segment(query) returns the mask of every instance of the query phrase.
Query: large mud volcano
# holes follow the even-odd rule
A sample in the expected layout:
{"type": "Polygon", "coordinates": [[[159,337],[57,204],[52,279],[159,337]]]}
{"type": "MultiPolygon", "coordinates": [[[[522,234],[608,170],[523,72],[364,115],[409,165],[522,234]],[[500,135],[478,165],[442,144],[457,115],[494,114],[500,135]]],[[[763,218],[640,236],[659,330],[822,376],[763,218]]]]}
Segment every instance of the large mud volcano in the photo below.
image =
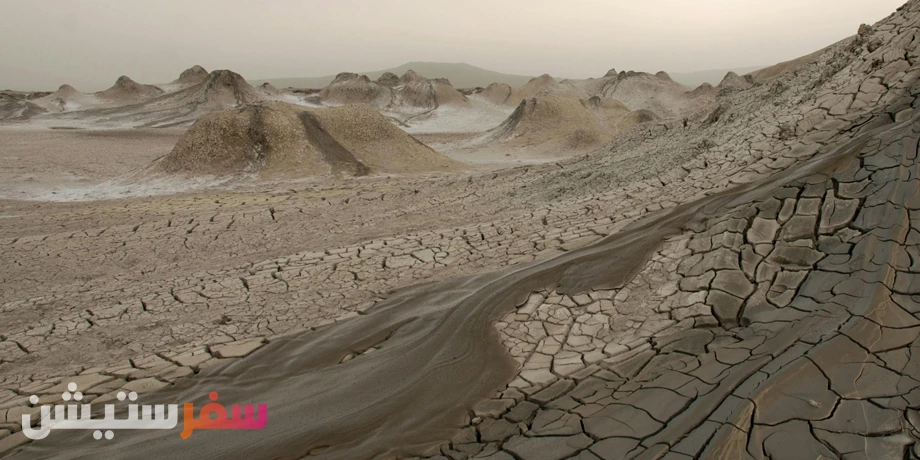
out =
{"type": "Polygon", "coordinates": [[[461,165],[422,144],[392,124],[369,106],[347,106],[319,109],[310,109],[279,102],[270,102],[206,115],[194,124],[171,152],[155,166],[162,172],[198,175],[228,175],[254,172],[265,177],[297,177],[328,174],[359,176],[375,173],[390,173],[459,170],[461,165]]]}
{"type": "Polygon", "coordinates": [[[123,103],[137,103],[157,97],[165,92],[161,89],[152,85],[146,85],[138,83],[126,76],[120,76],[112,87],[104,91],[97,93],[96,96],[111,102],[123,103]]]}
{"type": "Polygon", "coordinates": [[[68,84],[64,84],[56,91],[44,97],[35,100],[35,103],[52,112],[64,112],[85,109],[100,104],[99,99],[92,95],[80,92],[68,84]]]}
{"type": "Polygon", "coordinates": [[[218,70],[210,73],[205,80],[184,90],[171,94],[169,102],[174,102],[181,106],[197,106],[213,110],[234,107],[240,104],[254,103],[262,100],[262,95],[240,75],[228,70],[218,70]]]}
{"type": "Polygon", "coordinates": [[[196,67],[183,72],[179,80],[164,86],[168,92],[157,97],[149,98],[156,87],[148,87],[120,79],[118,84],[107,92],[124,104],[119,106],[86,112],[87,119],[108,123],[129,124],[139,127],[160,127],[187,126],[205,114],[260,102],[266,98],[265,94],[252,86],[240,75],[229,70],[218,70],[203,75],[204,70],[196,67]]]}
{"type": "Polygon", "coordinates": [[[184,87],[192,86],[200,83],[208,79],[209,73],[202,66],[196,65],[181,73],[178,79],[170,83],[171,86],[184,87]]]}
{"type": "Polygon", "coordinates": [[[390,103],[392,97],[390,88],[372,81],[365,75],[344,72],[337,75],[334,81],[320,91],[319,96],[325,102],[335,104],[354,104],[361,103],[373,105],[377,107],[383,107],[390,103]]]}
{"type": "Polygon", "coordinates": [[[414,79],[404,76],[402,80],[407,80],[404,86],[399,87],[394,93],[393,108],[405,107],[432,110],[445,106],[468,107],[469,105],[466,97],[452,86],[447,79],[414,79]]]}
{"type": "Polygon", "coordinates": [[[555,93],[542,93],[536,97],[523,100],[509,117],[501,124],[484,135],[479,141],[481,145],[500,145],[511,148],[525,148],[529,151],[547,155],[572,154],[581,153],[599,147],[610,140],[618,130],[660,119],[649,111],[633,112],[616,100],[594,96],[586,100],[566,97],[555,93]]]}
{"type": "Polygon", "coordinates": [[[489,134],[491,140],[525,146],[543,144],[570,144],[577,139],[584,141],[590,140],[590,145],[595,145],[606,140],[605,130],[591,111],[583,101],[545,94],[541,97],[526,99],[520,103],[516,110],[498,127],[489,134]]]}
{"type": "Polygon", "coordinates": [[[445,79],[428,79],[409,69],[401,78],[391,73],[383,75],[375,83],[366,76],[347,72],[338,74],[332,83],[320,91],[319,96],[322,101],[328,104],[368,104],[380,110],[397,113],[408,112],[431,111],[443,106],[468,107],[469,103],[464,95],[457,90],[445,79]]]}

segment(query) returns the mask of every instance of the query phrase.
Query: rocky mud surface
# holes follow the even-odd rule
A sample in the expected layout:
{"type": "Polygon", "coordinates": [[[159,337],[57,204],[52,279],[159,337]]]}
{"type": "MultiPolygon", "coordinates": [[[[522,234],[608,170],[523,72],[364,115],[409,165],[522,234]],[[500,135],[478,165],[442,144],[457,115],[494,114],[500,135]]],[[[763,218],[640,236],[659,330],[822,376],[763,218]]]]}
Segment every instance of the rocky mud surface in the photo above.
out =
{"type": "Polygon", "coordinates": [[[161,434],[119,434],[119,444],[77,443],[81,435],[63,434],[30,446],[20,432],[20,415],[38,412],[27,397],[55,402],[67,381],[77,381],[89,401],[109,401],[121,389],[168,401],[200,396],[216,385],[229,399],[257,396],[270,404],[278,430],[267,429],[257,438],[211,432],[207,455],[292,458],[407,458],[533,460],[651,458],[920,458],[920,368],[912,353],[920,344],[920,151],[920,1],[910,1],[891,17],[763,81],[734,76],[716,88],[708,110],[633,126],[596,152],[563,161],[483,172],[332,179],[153,198],[76,203],[0,202],[0,316],[0,449],[12,458],[134,456],[128,445],[165,458],[200,458],[205,451],[161,434]]]}

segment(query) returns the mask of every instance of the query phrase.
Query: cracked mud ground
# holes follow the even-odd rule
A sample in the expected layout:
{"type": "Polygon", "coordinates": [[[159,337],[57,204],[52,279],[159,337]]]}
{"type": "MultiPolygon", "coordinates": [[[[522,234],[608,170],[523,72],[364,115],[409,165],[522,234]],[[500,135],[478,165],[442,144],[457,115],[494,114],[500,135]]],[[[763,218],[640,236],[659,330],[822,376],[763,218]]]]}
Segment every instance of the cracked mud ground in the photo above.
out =
{"type": "MultiPolygon", "coordinates": [[[[135,200],[64,204],[2,203],[1,332],[0,448],[24,443],[17,423],[31,393],[53,402],[66,382],[75,380],[94,401],[108,401],[122,387],[165,400],[192,399],[219,385],[223,397],[268,401],[275,426],[256,437],[212,435],[209,455],[329,458],[421,457],[537,460],[647,458],[902,458],[920,455],[920,164],[920,1],[911,1],[893,16],[826,51],[817,61],[755,87],[719,94],[719,109],[692,118],[638,128],[606,150],[556,164],[456,176],[372,178],[306,187],[270,188],[135,200]]],[[[204,453],[170,438],[124,434],[108,447],[55,433],[54,439],[9,450],[11,458],[41,458],[49,455],[127,457],[126,444],[165,458],[194,458],[204,453]]]]}

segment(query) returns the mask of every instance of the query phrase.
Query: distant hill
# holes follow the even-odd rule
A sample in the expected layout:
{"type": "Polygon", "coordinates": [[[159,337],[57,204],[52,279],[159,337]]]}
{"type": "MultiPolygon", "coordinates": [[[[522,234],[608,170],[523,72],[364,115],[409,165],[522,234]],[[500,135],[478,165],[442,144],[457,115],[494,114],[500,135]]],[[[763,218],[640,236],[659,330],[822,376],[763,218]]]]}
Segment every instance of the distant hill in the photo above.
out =
{"type": "Polygon", "coordinates": [[[768,66],[756,66],[752,67],[739,67],[723,69],[706,70],[686,73],[669,73],[672,79],[682,84],[693,88],[697,87],[703,83],[707,82],[714,86],[718,85],[729,71],[734,72],[739,75],[744,75],[764,68],[768,66]]]}
{"type": "MultiPolygon", "coordinates": [[[[506,74],[481,68],[463,63],[411,62],[394,68],[365,72],[356,72],[375,80],[387,71],[402,76],[407,70],[413,70],[427,78],[447,78],[455,88],[464,88],[485,87],[492,83],[504,83],[514,87],[520,87],[526,84],[533,76],[506,74]]],[[[761,69],[767,66],[756,66],[754,67],[741,67],[683,73],[670,73],[671,79],[690,87],[696,87],[704,82],[708,82],[713,85],[717,85],[729,71],[742,75],[761,69]]],[[[298,88],[323,88],[333,81],[335,74],[318,77],[274,78],[259,80],[252,80],[252,85],[260,85],[267,82],[279,88],[293,87],[298,88]]]]}
{"type": "MultiPolygon", "coordinates": [[[[505,83],[514,87],[521,87],[534,77],[508,74],[484,69],[467,64],[459,63],[412,62],[394,68],[367,72],[357,72],[375,80],[387,71],[402,76],[407,70],[412,70],[427,78],[447,78],[455,88],[464,88],[485,87],[492,83],[505,83]]],[[[253,80],[253,84],[258,85],[267,82],[279,88],[293,87],[298,88],[323,88],[333,81],[335,74],[321,77],[277,78],[262,80],[253,80]]]]}

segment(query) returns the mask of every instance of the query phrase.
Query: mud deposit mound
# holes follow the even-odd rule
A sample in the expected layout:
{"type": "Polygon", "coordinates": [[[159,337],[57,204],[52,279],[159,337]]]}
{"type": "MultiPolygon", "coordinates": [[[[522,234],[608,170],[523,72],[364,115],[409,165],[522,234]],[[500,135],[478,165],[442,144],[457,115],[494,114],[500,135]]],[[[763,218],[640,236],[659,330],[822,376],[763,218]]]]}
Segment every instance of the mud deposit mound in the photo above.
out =
{"type": "Polygon", "coordinates": [[[500,83],[493,83],[480,92],[478,92],[483,98],[492,103],[498,105],[511,105],[514,88],[506,84],[500,83]]]}
{"type": "Polygon", "coordinates": [[[339,73],[332,83],[320,91],[319,96],[325,102],[335,104],[357,104],[361,103],[368,104],[378,107],[383,107],[389,104],[392,97],[390,88],[372,81],[367,76],[350,73],[339,73]]]}
{"type": "Polygon", "coordinates": [[[604,99],[620,101],[629,111],[645,110],[654,113],[657,118],[677,118],[689,116],[715,102],[716,92],[703,90],[694,92],[673,80],[666,72],[650,73],[631,71],[618,71],[611,69],[603,77],[580,80],[569,79],[558,81],[549,75],[544,75],[532,79],[521,88],[511,88],[506,85],[492,85],[487,88],[472,92],[494,104],[515,106],[524,100],[550,95],[573,99],[588,99],[596,96],[604,99]]]}
{"type": "Polygon", "coordinates": [[[159,85],[162,89],[168,92],[178,91],[198,84],[208,79],[209,75],[208,71],[200,65],[196,65],[182,72],[176,80],[164,85],[159,85]]]}
{"type": "Polygon", "coordinates": [[[44,97],[35,100],[36,104],[49,111],[56,112],[62,112],[79,110],[88,108],[99,105],[101,101],[93,95],[83,93],[68,84],[64,84],[56,91],[44,97]]]}
{"type": "Polygon", "coordinates": [[[264,177],[298,177],[327,174],[361,176],[376,173],[402,173],[455,170],[462,169],[462,165],[434,151],[396,127],[371,107],[354,105],[320,109],[311,109],[280,102],[270,102],[206,115],[197,121],[169,154],[154,167],[166,173],[225,175],[254,172],[264,177]]]}
{"type": "Polygon", "coordinates": [[[481,139],[482,145],[493,145],[500,144],[507,147],[526,148],[538,154],[552,154],[558,156],[577,154],[597,147],[610,140],[617,130],[660,119],[656,114],[645,110],[631,112],[625,105],[615,100],[595,96],[585,100],[544,93],[542,96],[525,99],[503,123],[489,132],[481,139]]]}
{"type": "Polygon", "coordinates": [[[179,79],[175,82],[184,83],[196,84],[207,79],[209,73],[208,73],[206,69],[199,65],[196,65],[184,71],[180,74],[179,79]]]}
{"type": "Polygon", "coordinates": [[[411,79],[404,76],[402,80],[407,82],[402,86],[397,87],[394,92],[394,98],[390,108],[397,109],[402,108],[417,108],[429,110],[433,110],[443,106],[465,107],[469,105],[466,97],[452,86],[447,79],[431,79],[417,78],[411,79]]]}
{"type": "MultiPolygon", "coordinates": [[[[542,95],[551,94],[569,97],[575,97],[579,94],[572,86],[557,82],[555,78],[547,74],[543,74],[530,80],[527,84],[514,90],[506,103],[512,105],[516,105],[527,99],[536,97],[542,95]]],[[[501,88],[496,88],[496,92],[501,94],[501,88]]]]}
{"type": "Polygon", "coordinates": [[[284,92],[280,90],[270,83],[266,82],[259,86],[259,90],[266,96],[270,98],[275,98],[283,96],[284,92]]]}
{"type": "Polygon", "coordinates": [[[489,133],[490,140],[505,142],[513,141],[520,145],[534,145],[550,143],[579,143],[591,139],[597,142],[603,141],[603,128],[587,106],[582,101],[549,95],[543,97],[525,99],[505,122],[489,133]]]}
{"type": "Polygon", "coordinates": [[[442,106],[466,107],[469,105],[465,96],[457,90],[445,79],[428,79],[411,70],[398,78],[392,73],[385,74],[375,82],[366,76],[352,73],[340,73],[331,84],[321,90],[319,96],[323,103],[336,105],[343,104],[367,104],[397,117],[401,114],[417,114],[421,112],[434,110],[442,106]]]}
{"type": "Polygon", "coordinates": [[[259,102],[266,98],[263,93],[249,84],[242,76],[229,70],[218,70],[210,73],[204,81],[181,90],[169,93],[145,102],[87,113],[88,117],[104,122],[128,123],[145,127],[163,127],[189,125],[204,114],[259,102]]]}
{"type": "Polygon", "coordinates": [[[615,99],[623,103],[631,110],[648,110],[664,117],[671,117],[678,116],[685,112],[690,104],[688,100],[687,88],[672,80],[666,72],[659,72],[655,74],[628,71],[621,72],[614,77],[607,77],[594,81],[600,85],[595,94],[600,96],[615,99]]]}
{"type": "Polygon", "coordinates": [[[34,93],[11,91],[0,91],[0,120],[26,120],[37,115],[48,112],[47,110],[41,107],[31,100],[46,96],[49,93],[34,93]]]}
{"type": "Polygon", "coordinates": [[[393,87],[399,85],[399,78],[396,74],[389,72],[385,72],[375,81],[379,84],[389,87],[393,87]]]}
{"type": "Polygon", "coordinates": [[[109,101],[124,104],[142,102],[162,95],[164,91],[156,86],[140,84],[126,76],[120,76],[112,87],[102,92],[96,93],[96,97],[109,101]]]}
{"type": "Polygon", "coordinates": [[[742,77],[733,72],[728,72],[717,87],[720,91],[729,90],[742,90],[748,88],[754,84],[754,79],[749,75],[742,77]]]}
{"type": "Polygon", "coordinates": [[[203,108],[220,109],[230,108],[242,104],[249,104],[260,101],[262,97],[258,90],[253,87],[240,75],[229,70],[218,70],[210,73],[207,79],[196,85],[170,95],[169,98],[157,101],[160,104],[176,103],[181,106],[191,107],[195,106],[203,108]]]}

